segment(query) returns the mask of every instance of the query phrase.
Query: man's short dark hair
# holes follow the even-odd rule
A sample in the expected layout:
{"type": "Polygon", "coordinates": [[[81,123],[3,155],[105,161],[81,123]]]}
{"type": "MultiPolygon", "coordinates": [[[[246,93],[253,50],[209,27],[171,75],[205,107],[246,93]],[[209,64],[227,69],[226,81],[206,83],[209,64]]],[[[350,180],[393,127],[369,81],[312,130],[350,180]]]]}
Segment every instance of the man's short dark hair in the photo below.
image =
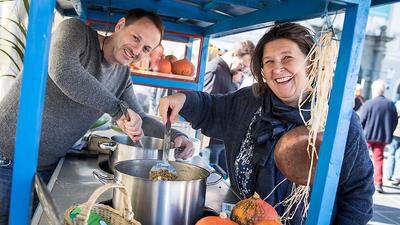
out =
{"type": "Polygon", "coordinates": [[[162,38],[164,33],[164,26],[161,19],[159,15],[153,12],[144,10],[144,9],[139,8],[135,8],[128,11],[127,15],[125,17],[126,21],[125,24],[128,25],[129,25],[140,19],[145,18],[146,18],[153,22],[153,23],[157,28],[160,31],[161,35],[160,42],[162,38]]]}

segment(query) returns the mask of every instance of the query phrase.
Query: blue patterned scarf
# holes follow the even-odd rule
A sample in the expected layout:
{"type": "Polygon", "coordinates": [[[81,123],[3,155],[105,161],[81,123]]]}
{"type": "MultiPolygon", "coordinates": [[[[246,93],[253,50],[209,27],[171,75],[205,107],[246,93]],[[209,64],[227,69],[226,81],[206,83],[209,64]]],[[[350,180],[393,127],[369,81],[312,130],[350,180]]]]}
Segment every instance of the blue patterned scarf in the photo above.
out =
{"type": "MultiPolygon", "coordinates": [[[[285,104],[280,100],[268,89],[263,96],[263,101],[262,105],[254,115],[249,127],[234,164],[235,168],[235,179],[239,187],[239,190],[243,196],[248,197],[254,193],[257,173],[257,167],[262,166],[272,157],[275,145],[282,135],[294,127],[304,124],[299,113],[298,108],[292,107],[285,104]]],[[[310,117],[310,113],[302,111],[303,115],[307,121],[310,117]]],[[[310,109],[310,103],[307,103],[303,108],[310,109]]]]}

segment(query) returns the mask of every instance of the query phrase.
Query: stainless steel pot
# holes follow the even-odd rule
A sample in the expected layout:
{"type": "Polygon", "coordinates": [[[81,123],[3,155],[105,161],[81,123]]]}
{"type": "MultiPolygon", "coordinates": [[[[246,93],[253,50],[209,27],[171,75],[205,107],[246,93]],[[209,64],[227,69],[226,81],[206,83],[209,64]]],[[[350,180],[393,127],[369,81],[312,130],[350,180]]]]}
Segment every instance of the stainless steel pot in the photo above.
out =
{"type": "Polygon", "coordinates": [[[116,163],[124,160],[141,159],[162,159],[162,147],[163,139],[151,137],[146,136],[141,138],[141,143],[134,142],[126,135],[119,135],[111,137],[111,141],[107,142],[100,143],[99,146],[101,149],[110,151],[110,156],[108,160],[109,166],[111,169],[111,171],[115,171],[115,167],[116,163]]]}
{"type": "MultiPolygon", "coordinates": [[[[115,167],[115,178],[116,182],[125,186],[131,195],[133,210],[135,214],[135,219],[139,220],[143,225],[193,225],[199,220],[202,215],[205,201],[206,185],[206,179],[211,173],[200,167],[185,163],[179,162],[170,162],[178,172],[178,180],[174,181],[153,181],[148,178],[150,169],[160,160],[129,160],[117,163],[115,167]]],[[[113,207],[118,209],[123,205],[121,204],[123,197],[119,190],[114,190],[113,207]]]]}

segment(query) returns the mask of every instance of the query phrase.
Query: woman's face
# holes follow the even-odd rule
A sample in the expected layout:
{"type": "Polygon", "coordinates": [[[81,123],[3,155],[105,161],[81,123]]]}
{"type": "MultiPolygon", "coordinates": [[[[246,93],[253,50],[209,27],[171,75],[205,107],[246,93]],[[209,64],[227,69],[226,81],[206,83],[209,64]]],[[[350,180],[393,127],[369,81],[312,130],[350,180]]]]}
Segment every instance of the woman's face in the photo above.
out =
{"type": "Polygon", "coordinates": [[[296,43],[288,39],[278,39],[273,41],[269,42],[264,45],[262,61],[263,69],[263,76],[268,86],[278,98],[286,104],[291,106],[296,107],[302,91],[306,85],[306,65],[305,60],[306,56],[302,52],[296,43]]]}

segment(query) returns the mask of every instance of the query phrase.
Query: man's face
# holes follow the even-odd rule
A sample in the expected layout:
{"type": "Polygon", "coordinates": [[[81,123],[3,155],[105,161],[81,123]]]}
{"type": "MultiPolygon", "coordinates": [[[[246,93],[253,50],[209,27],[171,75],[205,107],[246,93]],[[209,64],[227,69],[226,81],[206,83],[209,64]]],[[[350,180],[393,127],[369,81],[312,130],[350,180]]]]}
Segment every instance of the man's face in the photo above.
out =
{"type": "Polygon", "coordinates": [[[231,71],[233,77],[232,78],[234,82],[239,83],[241,82],[243,75],[244,72],[250,68],[251,59],[251,55],[247,54],[245,56],[239,57],[235,56],[230,67],[231,71]]]}
{"type": "Polygon", "coordinates": [[[125,18],[121,18],[117,24],[115,28],[115,32],[113,35],[114,42],[113,51],[113,56],[116,62],[120,64],[127,65],[133,62],[138,62],[144,57],[148,55],[160,42],[161,37],[161,33],[152,21],[145,17],[144,17],[126,26],[125,18]]]}

